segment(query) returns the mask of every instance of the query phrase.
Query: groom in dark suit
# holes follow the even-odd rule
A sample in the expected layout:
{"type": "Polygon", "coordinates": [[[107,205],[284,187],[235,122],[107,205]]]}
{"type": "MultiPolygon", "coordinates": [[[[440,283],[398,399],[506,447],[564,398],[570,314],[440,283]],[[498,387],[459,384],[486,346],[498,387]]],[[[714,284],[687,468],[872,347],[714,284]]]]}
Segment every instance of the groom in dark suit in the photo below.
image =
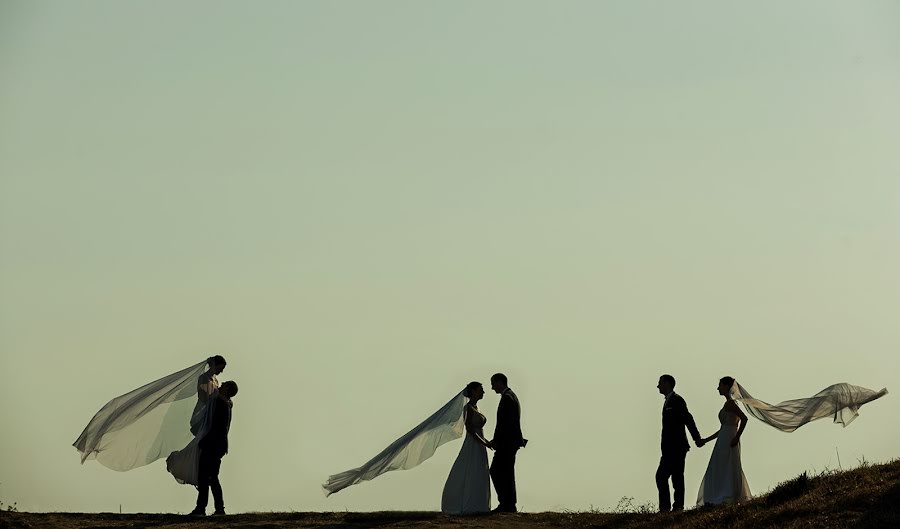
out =
{"type": "Polygon", "coordinates": [[[520,424],[521,410],[518,398],[508,386],[508,379],[503,373],[497,373],[491,377],[491,388],[501,396],[496,419],[496,426],[494,436],[489,445],[495,452],[490,469],[490,473],[498,498],[498,507],[492,512],[517,512],[516,505],[517,500],[514,468],[517,451],[528,443],[523,437],[520,424]]]}
{"type": "Polygon", "coordinates": [[[659,506],[660,512],[683,511],[685,490],[684,479],[684,471],[686,455],[689,450],[689,444],[685,432],[685,427],[689,430],[694,441],[699,444],[701,440],[700,434],[683,398],[674,392],[675,380],[671,375],[665,374],[660,377],[658,387],[660,394],[666,396],[662,414],[662,432],[661,445],[662,455],[656,475],[656,482],[659,493],[659,506]],[[674,491],[674,504],[670,504],[669,486],[668,481],[670,477],[674,491]]]}
{"type": "Polygon", "coordinates": [[[205,516],[209,493],[211,488],[213,494],[215,510],[213,515],[225,515],[223,495],[219,477],[222,458],[228,453],[228,435],[231,423],[232,399],[238,392],[238,386],[233,380],[223,383],[216,394],[215,406],[212,411],[211,423],[208,431],[198,444],[200,450],[199,459],[198,494],[196,508],[189,514],[193,516],[205,516]]]}

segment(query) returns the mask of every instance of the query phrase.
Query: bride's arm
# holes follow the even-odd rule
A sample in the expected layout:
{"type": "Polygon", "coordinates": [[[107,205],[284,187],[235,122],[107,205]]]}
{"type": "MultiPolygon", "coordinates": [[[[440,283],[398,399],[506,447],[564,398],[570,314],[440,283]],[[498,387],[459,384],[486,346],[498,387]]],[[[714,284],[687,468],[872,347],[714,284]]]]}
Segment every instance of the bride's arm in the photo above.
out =
{"type": "Polygon", "coordinates": [[[706,438],[700,440],[704,444],[717,438],[719,434],[719,431],[717,431],[711,435],[706,438]]]}
{"type": "Polygon", "coordinates": [[[740,421],[739,428],[732,441],[731,444],[732,447],[736,447],[745,428],[748,421],[747,417],[740,408],[736,402],[730,401],[728,405],[731,412],[738,416],[740,421]]]}

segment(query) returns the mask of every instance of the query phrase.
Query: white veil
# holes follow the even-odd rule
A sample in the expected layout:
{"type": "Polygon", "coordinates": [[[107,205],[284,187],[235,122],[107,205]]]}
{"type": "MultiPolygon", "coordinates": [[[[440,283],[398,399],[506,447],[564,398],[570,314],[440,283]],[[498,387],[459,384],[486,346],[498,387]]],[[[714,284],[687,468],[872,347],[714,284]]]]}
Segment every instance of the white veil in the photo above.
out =
{"type": "Polygon", "coordinates": [[[388,471],[409,469],[418,465],[432,456],[440,445],[462,436],[464,432],[464,408],[467,400],[462,390],[439,410],[413,429],[392,443],[380,453],[360,467],[330,476],[322,486],[327,496],[362,481],[370,480],[388,471]]]}
{"type": "MultiPolygon", "coordinates": [[[[195,436],[191,432],[192,417],[197,399],[198,379],[207,369],[208,359],[194,365],[150,383],[111,400],[96,413],[73,445],[81,454],[82,464],[88,459],[95,459],[108,468],[119,471],[127,471],[153,462],[188,444],[195,436]]],[[[203,414],[207,412],[204,405],[203,414]]]]}
{"type": "Polygon", "coordinates": [[[182,484],[199,485],[199,478],[200,442],[210,430],[214,413],[218,400],[218,389],[210,386],[201,384],[199,389],[207,392],[208,397],[205,402],[199,400],[190,419],[190,430],[192,437],[188,443],[179,450],[171,452],[166,461],[167,471],[171,473],[177,482],[182,484]]]}
{"type": "Polygon", "coordinates": [[[812,397],[790,400],[773,405],[754,398],[739,383],[735,382],[732,391],[732,397],[743,405],[749,414],[772,427],[785,432],[792,432],[807,423],[821,418],[832,417],[835,423],[839,423],[846,427],[858,416],[858,409],[864,404],[877,399],[888,393],[887,388],[877,391],[844,383],[829,386],[812,397]]]}

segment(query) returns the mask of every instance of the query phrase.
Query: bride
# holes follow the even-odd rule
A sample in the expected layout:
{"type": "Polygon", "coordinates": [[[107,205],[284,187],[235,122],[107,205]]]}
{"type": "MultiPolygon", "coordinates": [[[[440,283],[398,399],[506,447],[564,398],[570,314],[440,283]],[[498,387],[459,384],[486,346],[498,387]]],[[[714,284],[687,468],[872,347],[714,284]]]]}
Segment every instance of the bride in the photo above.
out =
{"type": "Polygon", "coordinates": [[[464,394],[469,400],[464,410],[465,420],[466,436],[461,449],[446,481],[442,496],[441,511],[448,514],[462,514],[485,513],[490,512],[491,491],[487,452],[489,445],[482,432],[487,418],[477,409],[477,402],[483,398],[484,390],[481,382],[472,382],[467,385],[464,394]]]}
{"type": "Polygon", "coordinates": [[[484,512],[490,510],[490,480],[487,465],[486,442],[482,430],[486,421],[477,408],[476,402],[485,395],[481,383],[474,382],[469,384],[440,409],[390,445],[362,466],[330,476],[322,486],[328,496],[345,488],[374,478],[389,471],[410,469],[420,464],[432,456],[440,445],[460,437],[466,432],[466,438],[445,485],[442,497],[442,511],[454,514],[484,512]]]}
{"type": "Polygon", "coordinates": [[[742,469],[740,438],[749,420],[732,397],[732,391],[735,381],[732,377],[723,377],[719,382],[718,391],[725,399],[725,404],[718,414],[719,421],[721,425],[720,430],[708,437],[697,442],[699,447],[716,438],[716,442],[704,477],[701,483],[697,501],[697,505],[736,503],[747,500],[752,497],[748,483],[742,469]]]}
{"type": "Polygon", "coordinates": [[[774,405],[753,397],[749,392],[731,377],[722,377],[717,390],[727,400],[719,415],[721,429],[717,433],[699,442],[698,447],[713,439],[717,439],[709,464],[698,494],[698,505],[745,501],[752,496],[741,466],[740,439],[748,419],[738,406],[738,402],[756,419],[780,431],[791,432],[813,421],[831,417],[835,423],[846,427],[858,417],[860,407],[882,397],[889,392],[884,388],[878,391],[845,383],[832,384],[811,397],[787,400],[774,405]]]}

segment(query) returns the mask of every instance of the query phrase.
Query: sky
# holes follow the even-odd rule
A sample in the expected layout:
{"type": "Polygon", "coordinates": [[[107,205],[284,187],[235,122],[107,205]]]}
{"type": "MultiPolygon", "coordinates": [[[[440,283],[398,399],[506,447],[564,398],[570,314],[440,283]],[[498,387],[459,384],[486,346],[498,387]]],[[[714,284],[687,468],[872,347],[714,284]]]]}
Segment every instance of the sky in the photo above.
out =
{"type": "MultiPolygon", "coordinates": [[[[195,489],[175,483],[161,461],[123,474],[81,459],[71,444],[97,410],[111,398],[219,353],[230,361],[221,379],[238,381],[230,441],[221,476],[228,511],[439,510],[441,489],[462,442],[447,443],[428,462],[325,497],[319,485],[331,474],[358,466],[444,404],[467,383],[503,371],[521,400],[526,446],[516,464],[520,511],[611,509],[624,497],[654,502],[662,398],[655,387],[660,373],[672,373],[704,436],[718,429],[718,378],[732,375],[756,397],[771,402],[809,396],[836,382],[893,390],[900,367],[900,98],[900,4],[895,2],[517,1],[89,2],[4,0],[0,13],[0,501],[34,511],[188,512],[194,505],[195,489]]],[[[755,494],[799,474],[896,459],[900,427],[896,392],[865,407],[846,430],[824,419],[787,435],[752,419],[742,439],[744,471],[755,494]]],[[[694,498],[713,447],[711,443],[686,457],[687,499],[694,498]]],[[[480,405],[493,428],[498,398],[490,390],[480,405]]]]}

